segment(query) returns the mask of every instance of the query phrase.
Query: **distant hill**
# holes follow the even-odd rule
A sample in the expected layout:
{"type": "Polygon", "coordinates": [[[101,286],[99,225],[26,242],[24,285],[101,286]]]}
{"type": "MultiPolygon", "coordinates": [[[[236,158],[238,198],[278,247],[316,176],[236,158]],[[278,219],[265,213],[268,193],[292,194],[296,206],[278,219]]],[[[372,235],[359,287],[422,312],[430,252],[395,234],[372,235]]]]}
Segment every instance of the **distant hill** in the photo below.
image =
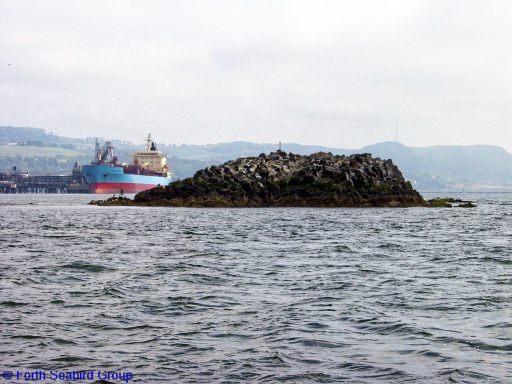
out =
{"type": "Polygon", "coordinates": [[[85,139],[71,138],[54,135],[52,132],[48,133],[44,130],[39,128],[22,127],[0,126],[0,145],[11,144],[15,143],[28,146],[38,146],[61,147],[72,149],[85,149],[92,148],[94,145],[95,139],[90,137],[85,139]]]}
{"type": "Polygon", "coordinates": [[[47,142],[56,140],[56,137],[51,134],[47,134],[43,129],[23,127],[24,128],[16,127],[12,127],[0,127],[0,144],[14,143],[18,142],[29,141],[47,141],[47,142]]]}
{"type": "Polygon", "coordinates": [[[512,190],[512,155],[500,147],[487,145],[457,146],[407,147],[397,142],[385,142],[364,147],[362,151],[371,153],[376,156],[392,159],[399,167],[406,178],[412,181],[419,190],[464,190],[468,191],[475,190],[481,191],[492,190],[498,191],[503,189],[512,190]]]}
{"type": "MultiPolygon", "coordinates": [[[[202,145],[166,145],[164,149],[178,158],[200,160],[215,164],[242,157],[259,155],[261,153],[268,153],[275,151],[279,148],[279,144],[275,143],[270,143],[260,144],[248,142],[237,141],[237,142],[202,145]]],[[[294,144],[295,143],[284,143],[281,148],[287,152],[306,155],[320,151],[327,152],[351,152],[351,150],[347,150],[318,146],[294,144]]]]}
{"type": "MultiPolygon", "coordinates": [[[[500,147],[483,145],[467,146],[450,146],[408,147],[396,142],[384,142],[357,149],[345,149],[289,143],[282,143],[282,149],[287,152],[305,155],[321,151],[336,154],[370,153],[375,156],[385,159],[392,159],[402,172],[405,178],[411,181],[416,189],[423,191],[501,191],[505,190],[512,191],[512,155],[500,147]]],[[[10,169],[14,166],[26,169],[32,174],[50,174],[70,172],[75,159],[87,164],[93,156],[95,138],[77,139],[48,134],[44,130],[35,128],[0,127],[0,170],[10,169]]],[[[277,150],[278,143],[260,144],[240,141],[236,142],[201,145],[168,145],[157,143],[160,150],[170,156],[169,161],[176,178],[185,178],[191,176],[199,169],[218,164],[240,157],[255,156],[277,150]]],[[[119,140],[113,140],[120,161],[127,161],[132,153],[143,147],[119,140]]]]}
{"type": "MultiPolygon", "coordinates": [[[[336,154],[370,153],[375,156],[385,159],[392,159],[402,172],[405,178],[411,181],[417,189],[425,191],[448,191],[453,190],[462,191],[512,190],[512,155],[500,147],[483,145],[467,146],[452,146],[408,147],[396,142],[385,142],[372,145],[359,149],[343,149],[318,146],[306,146],[290,143],[282,143],[282,149],[287,152],[305,155],[321,151],[336,154]]],[[[277,149],[277,144],[259,144],[244,142],[234,142],[205,145],[184,145],[180,146],[170,145],[165,146],[166,151],[181,159],[187,159],[199,161],[206,165],[219,164],[232,159],[247,156],[256,156],[261,153],[268,153],[277,149]]]]}

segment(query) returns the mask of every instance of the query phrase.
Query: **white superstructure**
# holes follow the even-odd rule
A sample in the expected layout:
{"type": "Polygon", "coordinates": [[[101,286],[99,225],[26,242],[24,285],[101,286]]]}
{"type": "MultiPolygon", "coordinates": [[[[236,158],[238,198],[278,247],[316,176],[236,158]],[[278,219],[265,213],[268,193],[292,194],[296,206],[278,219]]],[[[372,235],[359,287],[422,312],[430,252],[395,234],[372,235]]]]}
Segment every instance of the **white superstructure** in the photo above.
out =
{"type": "Polygon", "coordinates": [[[156,143],[152,141],[151,134],[149,134],[146,140],[147,144],[147,150],[145,151],[136,152],[134,155],[134,164],[152,172],[158,173],[164,176],[169,177],[173,176],[169,169],[168,162],[167,164],[168,155],[160,153],[162,152],[156,149],[156,143]]]}

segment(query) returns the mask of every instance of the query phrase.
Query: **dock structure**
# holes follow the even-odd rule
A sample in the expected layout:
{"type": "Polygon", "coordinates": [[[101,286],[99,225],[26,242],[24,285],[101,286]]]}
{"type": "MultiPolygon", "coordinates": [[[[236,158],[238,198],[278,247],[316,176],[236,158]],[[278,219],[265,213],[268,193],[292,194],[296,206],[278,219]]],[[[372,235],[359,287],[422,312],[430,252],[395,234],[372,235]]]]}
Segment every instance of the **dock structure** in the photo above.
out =
{"type": "Polygon", "coordinates": [[[15,167],[12,171],[4,172],[0,172],[0,193],[89,193],[85,180],[81,174],[74,173],[68,176],[29,176],[27,171],[17,171],[15,167]]]}

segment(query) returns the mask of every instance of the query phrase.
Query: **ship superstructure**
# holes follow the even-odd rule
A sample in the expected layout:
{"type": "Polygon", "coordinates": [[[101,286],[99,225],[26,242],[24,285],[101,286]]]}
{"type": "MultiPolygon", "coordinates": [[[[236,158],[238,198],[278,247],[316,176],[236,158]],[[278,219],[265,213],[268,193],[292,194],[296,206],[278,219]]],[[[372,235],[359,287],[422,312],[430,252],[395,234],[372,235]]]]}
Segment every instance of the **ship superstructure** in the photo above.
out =
{"type": "Polygon", "coordinates": [[[146,139],[147,145],[147,150],[134,153],[134,160],[132,165],[125,165],[125,173],[140,173],[141,171],[145,174],[150,174],[172,178],[172,174],[167,163],[168,156],[161,153],[156,146],[156,142],[152,141],[150,133],[146,139]]]}

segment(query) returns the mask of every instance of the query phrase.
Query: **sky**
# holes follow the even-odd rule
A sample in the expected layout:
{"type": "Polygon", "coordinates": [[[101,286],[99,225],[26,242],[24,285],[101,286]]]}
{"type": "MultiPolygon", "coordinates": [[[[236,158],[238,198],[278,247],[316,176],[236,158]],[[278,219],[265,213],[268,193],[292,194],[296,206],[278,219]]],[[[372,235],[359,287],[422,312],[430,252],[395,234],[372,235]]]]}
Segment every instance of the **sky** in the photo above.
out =
{"type": "Polygon", "coordinates": [[[512,1],[441,0],[431,1],[409,0],[314,0],[235,0],[104,0],[46,1],[0,0],[0,126],[38,127],[62,136],[120,139],[141,143],[149,131],[157,142],[171,144],[201,144],[240,141],[263,143],[289,142],[343,148],[361,148],[366,145],[398,139],[407,146],[491,144],[512,150],[512,1]]]}

